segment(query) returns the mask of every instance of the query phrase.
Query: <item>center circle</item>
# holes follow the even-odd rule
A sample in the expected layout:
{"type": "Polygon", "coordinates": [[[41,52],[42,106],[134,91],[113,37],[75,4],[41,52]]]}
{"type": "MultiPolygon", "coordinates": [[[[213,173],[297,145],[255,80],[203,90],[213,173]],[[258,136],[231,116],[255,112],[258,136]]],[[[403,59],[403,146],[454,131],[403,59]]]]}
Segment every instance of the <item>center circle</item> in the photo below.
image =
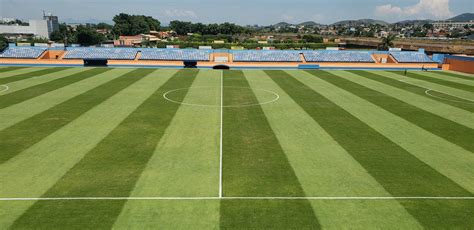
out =
{"type": "Polygon", "coordinates": [[[272,91],[264,89],[259,89],[247,87],[239,87],[225,86],[223,87],[196,87],[182,88],[171,90],[163,94],[163,98],[171,102],[178,104],[190,106],[207,107],[221,107],[221,91],[224,91],[224,97],[225,95],[225,91],[235,91],[232,93],[238,93],[239,97],[237,102],[233,103],[223,104],[222,107],[246,107],[263,105],[272,103],[278,101],[281,96],[272,91]],[[183,99],[176,99],[177,95],[186,93],[189,90],[193,90],[193,93],[198,95],[194,98],[184,97],[184,95],[181,95],[183,99]],[[254,94],[259,96],[264,101],[256,103],[253,98],[254,94]],[[183,100],[185,98],[189,100],[185,102],[183,100]],[[198,93],[203,93],[206,95],[201,95],[198,93]],[[196,90],[203,90],[201,91],[194,91],[196,90]]]}

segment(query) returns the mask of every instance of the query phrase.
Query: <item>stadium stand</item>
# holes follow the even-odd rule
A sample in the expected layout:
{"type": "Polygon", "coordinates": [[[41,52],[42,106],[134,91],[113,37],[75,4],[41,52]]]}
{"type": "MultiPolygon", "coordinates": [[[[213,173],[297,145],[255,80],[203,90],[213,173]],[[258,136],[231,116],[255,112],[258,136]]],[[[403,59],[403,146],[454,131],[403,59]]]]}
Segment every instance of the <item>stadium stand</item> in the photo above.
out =
{"type": "Polygon", "coordinates": [[[9,47],[2,53],[0,53],[0,58],[15,58],[34,59],[39,58],[47,49],[48,48],[40,47],[9,47]]]}
{"type": "Polygon", "coordinates": [[[185,49],[142,49],[141,54],[140,60],[155,60],[178,61],[210,61],[210,56],[211,51],[207,50],[185,49]]]}
{"type": "Polygon", "coordinates": [[[373,63],[375,62],[371,56],[371,52],[367,51],[305,51],[303,53],[307,62],[342,62],[365,63],[373,63]]]}
{"type": "Polygon", "coordinates": [[[239,62],[299,62],[301,61],[299,52],[289,51],[236,51],[233,53],[234,57],[234,61],[239,62]]]}
{"type": "Polygon", "coordinates": [[[121,60],[134,60],[139,50],[134,48],[98,48],[72,47],[67,49],[66,56],[65,54],[64,59],[100,59],[121,60]]]}
{"type": "Polygon", "coordinates": [[[421,52],[390,52],[391,55],[400,63],[433,63],[434,61],[428,57],[425,53],[421,52]]]}

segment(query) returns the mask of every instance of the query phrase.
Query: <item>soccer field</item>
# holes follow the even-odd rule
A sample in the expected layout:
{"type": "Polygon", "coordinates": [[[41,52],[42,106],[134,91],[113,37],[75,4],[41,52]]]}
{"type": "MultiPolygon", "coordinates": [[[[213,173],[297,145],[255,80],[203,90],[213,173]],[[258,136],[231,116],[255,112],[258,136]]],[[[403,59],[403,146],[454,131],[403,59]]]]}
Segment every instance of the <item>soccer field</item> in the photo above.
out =
{"type": "Polygon", "coordinates": [[[101,68],[0,67],[0,228],[123,229],[246,229],[250,228],[281,229],[474,229],[474,76],[460,73],[442,72],[393,71],[251,70],[204,70],[101,68]]]}

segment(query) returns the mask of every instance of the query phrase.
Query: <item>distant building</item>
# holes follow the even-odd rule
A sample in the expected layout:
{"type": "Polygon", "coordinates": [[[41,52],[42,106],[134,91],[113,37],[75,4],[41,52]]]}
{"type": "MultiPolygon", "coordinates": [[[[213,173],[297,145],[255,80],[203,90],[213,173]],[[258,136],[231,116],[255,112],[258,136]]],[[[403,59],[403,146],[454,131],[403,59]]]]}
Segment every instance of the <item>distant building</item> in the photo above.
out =
{"type": "Polygon", "coordinates": [[[16,20],[13,18],[2,18],[1,17],[0,22],[7,23],[13,22],[16,20]]]}
{"type": "Polygon", "coordinates": [[[43,17],[43,20],[29,20],[29,25],[0,25],[0,33],[11,39],[24,38],[36,37],[49,39],[51,33],[57,30],[59,30],[59,26],[58,17],[50,14],[48,15],[45,14],[43,17]]]}
{"type": "Polygon", "coordinates": [[[144,37],[143,35],[138,35],[134,36],[120,36],[119,39],[115,40],[114,41],[114,46],[119,47],[130,47],[137,46],[141,45],[142,41],[143,41],[144,37]]]}
{"type": "Polygon", "coordinates": [[[461,22],[443,21],[438,21],[433,23],[433,26],[436,28],[462,28],[466,26],[466,25],[470,27],[473,26],[474,26],[474,21],[470,20],[472,21],[466,22],[461,22]]]}
{"type": "Polygon", "coordinates": [[[50,34],[55,31],[59,30],[59,21],[57,16],[53,16],[51,13],[47,14],[43,13],[43,21],[44,19],[47,23],[48,29],[48,33],[50,34]]]}

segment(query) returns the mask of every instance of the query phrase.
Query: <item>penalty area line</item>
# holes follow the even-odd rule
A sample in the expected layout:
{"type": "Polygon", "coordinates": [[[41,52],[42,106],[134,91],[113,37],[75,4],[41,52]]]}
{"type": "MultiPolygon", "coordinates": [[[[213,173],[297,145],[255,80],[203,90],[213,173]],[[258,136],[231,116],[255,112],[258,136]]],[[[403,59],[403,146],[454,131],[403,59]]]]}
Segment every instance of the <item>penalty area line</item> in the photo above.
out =
{"type": "Polygon", "coordinates": [[[57,197],[55,198],[0,198],[0,201],[63,201],[98,200],[474,200],[474,197],[57,197]]]}

